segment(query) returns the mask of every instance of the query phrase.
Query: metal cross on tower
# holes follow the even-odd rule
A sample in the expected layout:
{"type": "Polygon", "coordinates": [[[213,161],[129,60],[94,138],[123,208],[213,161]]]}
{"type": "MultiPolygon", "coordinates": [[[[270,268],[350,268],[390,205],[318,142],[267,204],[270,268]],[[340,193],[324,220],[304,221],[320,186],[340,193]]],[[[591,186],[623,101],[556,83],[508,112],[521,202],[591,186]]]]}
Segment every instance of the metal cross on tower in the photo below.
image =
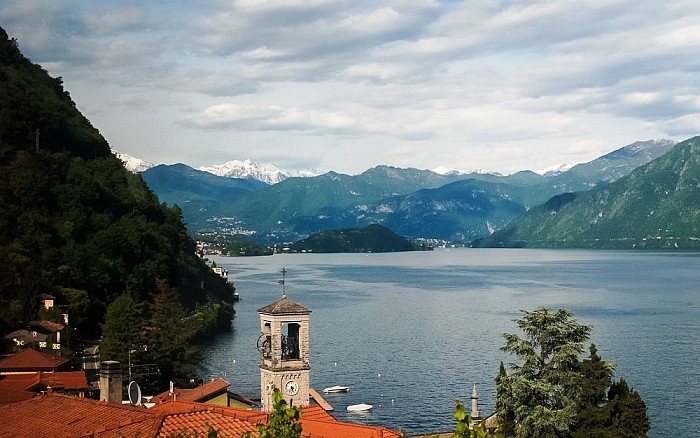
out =
{"type": "Polygon", "coordinates": [[[277,281],[282,286],[283,292],[283,296],[286,296],[285,279],[286,274],[288,271],[283,266],[283,269],[281,271],[282,275],[282,279],[277,281]]]}

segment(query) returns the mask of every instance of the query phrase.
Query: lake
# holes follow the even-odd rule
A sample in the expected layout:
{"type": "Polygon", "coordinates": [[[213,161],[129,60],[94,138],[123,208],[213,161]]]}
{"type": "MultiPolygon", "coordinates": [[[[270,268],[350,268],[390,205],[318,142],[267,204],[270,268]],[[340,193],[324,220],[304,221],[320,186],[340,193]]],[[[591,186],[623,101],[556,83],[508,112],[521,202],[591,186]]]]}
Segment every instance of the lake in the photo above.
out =
{"type": "Polygon", "coordinates": [[[493,413],[495,401],[495,376],[501,363],[516,360],[500,351],[504,332],[519,333],[513,320],[521,316],[520,310],[533,310],[539,306],[571,309],[579,321],[593,326],[591,338],[603,359],[616,363],[615,379],[623,378],[645,399],[652,425],[649,437],[700,436],[700,367],[700,253],[498,249],[441,249],[431,252],[379,254],[297,254],[242,258],[208,257],[226,269],[240,296],[232,331],[205,346],[205,358],[200,371],[205,376],[219,376],[231,383],[231,391],[259,398],[259,354],[255,345],[259,334],[259,308],[281,298],[280,271],[286,267],[285,293],[294,301],[312,310],[310,323],[312,387],[318,390],[333,385],[350,386],[349,393],[327,395],[338,419],[404,430],[409,434],[452,430],[455,398],[469,407],[472,385],[478,386],[481,416],[493,413]],[[359,403],[374,404],[372,412],[361,414],[346,412],[346,406],[359,403]]]}

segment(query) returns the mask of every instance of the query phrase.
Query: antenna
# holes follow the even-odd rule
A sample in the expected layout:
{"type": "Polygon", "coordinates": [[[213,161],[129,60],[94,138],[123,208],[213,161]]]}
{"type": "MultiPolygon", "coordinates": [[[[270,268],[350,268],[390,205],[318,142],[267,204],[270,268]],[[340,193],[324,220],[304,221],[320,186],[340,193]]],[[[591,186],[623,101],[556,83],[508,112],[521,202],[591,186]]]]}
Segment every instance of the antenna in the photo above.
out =
{"type": "Polygon", "coordinates": [[[285,279],[287,271],[284,267],[283,268],[281,271],[282,275],[282,279],[277,281],[282,286],[283,292],[283,297],[286,297],[285,279]]]}

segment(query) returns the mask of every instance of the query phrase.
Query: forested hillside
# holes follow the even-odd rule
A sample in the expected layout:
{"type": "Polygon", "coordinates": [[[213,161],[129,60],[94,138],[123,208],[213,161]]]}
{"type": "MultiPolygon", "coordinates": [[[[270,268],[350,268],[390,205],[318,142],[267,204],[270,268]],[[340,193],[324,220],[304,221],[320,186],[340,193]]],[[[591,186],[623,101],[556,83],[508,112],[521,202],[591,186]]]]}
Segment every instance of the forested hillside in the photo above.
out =
{"type": "Polygon", "coordinates": [[[80,112],[63,87],[61,78],[51,78],[47,72],[21,54],[16,41],[0,28],[0,258],[0,331],[5,333],[38,316],[40,293],[49,293],[57,297],[57,303],[66,305],[79,337],[99,339],[106,308],[117,297],[127,292],[137,302],[147,302],[163,281],[177,291],[186,309],[220,299],[231,301],[232,287],[208,268],[196,255],[194,242],[188,237],[179,208],[166,208],[148,188],[140,176],[128,172],[112,153],[106,141],[80,112]]]}
{"type": "Polygon", "coordinates": [[[628,175],[612,183],[589,191],[563,194],[554,197],[542,205],[532,209],[505,228],[486,238],[473,242],[474,247],[559,247],[582,248],[659,248],[700,249],[700,137],[695,137],[677,144],[666,154],[633,171],[628,175]]]}

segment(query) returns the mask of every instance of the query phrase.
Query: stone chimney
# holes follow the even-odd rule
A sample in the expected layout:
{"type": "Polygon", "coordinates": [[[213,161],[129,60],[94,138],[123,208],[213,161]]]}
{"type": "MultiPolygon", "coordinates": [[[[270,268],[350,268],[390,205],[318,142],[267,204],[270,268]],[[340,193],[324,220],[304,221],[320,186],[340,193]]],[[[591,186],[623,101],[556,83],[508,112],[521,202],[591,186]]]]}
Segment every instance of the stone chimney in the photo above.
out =
{"type": "Polygon", "coordinates": [[[122,371],[120,362],[116,361],[103,361],[100,365],[100,401],[105,401],[111,403],[117,403],[121,404],[122,400],[122,371]]]}

